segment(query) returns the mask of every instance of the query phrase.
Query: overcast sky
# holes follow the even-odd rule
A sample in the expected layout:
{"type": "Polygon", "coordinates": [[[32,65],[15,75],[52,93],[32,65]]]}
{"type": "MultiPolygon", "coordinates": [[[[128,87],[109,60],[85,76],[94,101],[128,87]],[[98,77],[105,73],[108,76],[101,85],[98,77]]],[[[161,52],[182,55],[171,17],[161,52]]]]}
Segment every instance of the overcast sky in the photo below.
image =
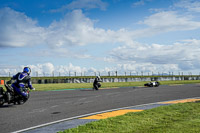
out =
{"type": "Polygon", "coordinates": [[[22,71],[23,66],[28,66],[32,68],[32,76],[45,74],[66,75],[77,73],[77,75],[92,74],[100,72],[106,74],[110,71],[115,71],[131,73],[167,73],[172,72],[176,74],[182,73],[187,74],[191,72],[194,74],[200,74],[200,0],[0,0],[0,75],[8,75],[8,73],[14,74],[19,71],[22,71]]]}

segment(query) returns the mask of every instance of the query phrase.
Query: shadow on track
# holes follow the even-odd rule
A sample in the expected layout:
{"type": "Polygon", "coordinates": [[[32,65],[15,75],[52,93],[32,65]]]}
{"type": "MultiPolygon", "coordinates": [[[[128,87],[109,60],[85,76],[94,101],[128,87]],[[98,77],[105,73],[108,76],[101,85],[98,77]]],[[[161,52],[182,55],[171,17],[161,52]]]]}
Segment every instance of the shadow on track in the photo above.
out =
{"type": "Polygon", "coordinates": [[[92,89],[82,89],[79,91],[94,91],[94,89],[90,88],[92,89]]]}
{"type": "Polygon", "coordinates": [[[11,108],[16,107],[14,105],[10,105],[6,104],[8,105],[1,105],[0,108],[11,108]]]}

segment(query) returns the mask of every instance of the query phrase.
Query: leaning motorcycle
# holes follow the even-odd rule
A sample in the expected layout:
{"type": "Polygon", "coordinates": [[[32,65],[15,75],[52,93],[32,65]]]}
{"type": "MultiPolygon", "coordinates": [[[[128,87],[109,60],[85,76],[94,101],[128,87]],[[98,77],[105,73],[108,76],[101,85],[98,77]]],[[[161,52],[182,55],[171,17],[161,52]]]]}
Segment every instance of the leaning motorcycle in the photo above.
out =
{"type": "Polygon", "coordinates": [[[93,90],[100,90],[98,89],[102,86],[101,85],[98,81],[98,83],[94,85],[93,90]]]}
{"type": "Polygon", "coordinates": [[[13,103],[14,105],[19,104],[23,104],[28,100],[29,96],[29,91],[27,87],[22,89],[24,90],[23,91],[26,93],[27,93],[28,96],[27,99],[25,99],[20,95],[16,92],[15,91],[8,83],[9,83],[9,81],[4,84],[4,85],[6,89],[5,91],[2,86],[1,88],[0,86],[0,106],[4,105],[4,103],[8,103],[9,104],[13,103]],[[8,96],[10,97],[10,101],[8,101],[8,96]]]}
{"type": "Polygon", "coordinates": [[[151,82],[144,84],[144,86],[149,87],[157,87],[161,84],[157,81],[155,82],[151,82]]]}

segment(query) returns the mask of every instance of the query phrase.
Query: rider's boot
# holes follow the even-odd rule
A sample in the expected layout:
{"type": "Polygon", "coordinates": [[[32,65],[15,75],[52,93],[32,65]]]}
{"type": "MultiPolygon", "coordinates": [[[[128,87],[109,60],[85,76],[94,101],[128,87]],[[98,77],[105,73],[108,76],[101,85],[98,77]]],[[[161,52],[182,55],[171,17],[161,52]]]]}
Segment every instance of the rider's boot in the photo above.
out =
{"type": "Polygon", "coordinates": [[[7,92],[6,95],[7,97],[7,101],[9,105],[11,101],[11,96],[10,92],[7,92]]]}
{"type": "Polygon", "coordinates": [[[1,93],[3,96],[4,91],[3,93],[3,89],[4,88],[0,87],[0,95],[1,93]]]}
{"type": "Polygon", "coordinates": [[[95,89],[98,91],[98,87],[99,88],[97,84],[95,89]]]}
{"type": "Polygon", "coordinates": [[[28,99],[28,95],[24,96],[23,95],[21,100],[18,100],[18,104],[25,103],[28,99]]]}
{"type": "Polygon", "coordinates": [[[26,102],[28,100],[28,96],[24,96],[26,97],[23,97],[23,101],[26,102]]]}

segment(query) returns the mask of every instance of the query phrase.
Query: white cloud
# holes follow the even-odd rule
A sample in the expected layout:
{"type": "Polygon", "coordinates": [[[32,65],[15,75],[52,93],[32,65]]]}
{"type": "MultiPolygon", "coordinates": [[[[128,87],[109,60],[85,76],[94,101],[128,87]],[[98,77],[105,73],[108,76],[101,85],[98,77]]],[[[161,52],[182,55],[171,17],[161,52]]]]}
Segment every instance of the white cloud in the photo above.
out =
{"type": "MultiPolygon", "coordinates": [[[[32,65],[26,65],[31,68],[31,75],[34,76],[53,76],[53,72],[55,75],[56,76],[68,76],[70,71],[71,72],[73,72],[70,74],[74,74],[74,72],[76,72],[80,74],[81,72],[86,71],[87,71],[86,68],[82,68],[79,66],[74,66],[73,64],[69,63],[69,64],[65,66],[62,65],[58,66],[54,66],[52,63],[48,62],[47,63],[32,65]]],[[[11,76],[17,73],[18,72],[22,72],[24,67],[26,66],[21,65],[23,66],[13,66],[8,68],[7,66],[2,66],[1,64],[0,69],[0,76],[9,76],[10,73],[10,77],[11,76]]]]}
{"type": "MultiPolygon", "coordinates": [[[[117,48],[113,49],[111,53],[111,58],[112,62],[115,61],[115,63],[121,64],[135,64],[131,66],[145,66],[145,69],[154,69],[155,66],[156,70],[164,71],[173,68],[173,70],[185,70],[183,71],[192,70],[198,70],[200,65],[200,57],[199,53],[200,49],[200,40],[192,39],[194,40],[185,40],[181,42],[179,42],[175,43],[171,45],[151,44],[153,45],[141,44],[136,42],[132,44],[127,44],[117,48]],[[168,67],[168,69],[165,68],[168,67]]],[[[126,65],[125,66],[125,68],[130,69],[130,67],[126,65]]],[[[133,70],[136,70],[136,68],[132,67],[133,70]]],[[[109,61],[109,58],[106,60],[109,61]]],[[[142,67],[139,69],[142,70],[142,67]]]]}
{"type": "Polygon", "coordinates": [[[100,0],[75,0],[70,3],[66,5],[65,5],[58,9],[54,9],[49,12],[61,12],[67,10],[65,9],[71,10],[80,9],[84,9],[88,10],[98,8],[102,10],[106,10],[108,4],[107,3],[100,0]]]}
{"type": "Polygon", "coordinates": [[[110,34],[103,29],[98,28],[94,28],[94,22],[88,18],[83,14],[81,10],[75,10],[65,16],[62,20],[53,22],[47,29],[47,37],[46,42],[52,46],[73,45],[84,45],[94,43],[99,43],[103,42],[107,39],[106,34],[110,34]]]}
{"type": "Polygon", "coordinates": [[[81,10],[74,10],[66,15],[62,20],[58,21],[54,21],[46,30],[46,41],[49,46],[54,47],[70,46],[77,45],[87,45],[92,44],[111,43],[122,42],[126,43],[132,41],[135,34],[134,35],[129,31],[123,28],[116,31],[110,30],[106,30],[99,28],[94,27],[94,21],[88,18],[83,14],[81,10]]]}
{"type": "Polygon", "coordinates": [[[37,26],[37,21],[35,21],[28,17],[23,13],[17,12],[9,8],[4,8],[0,9],[0,34],[0,47],[2,46],[15,47],[19,47],[28,45],[32,45],[42,42],[40,41],[43,35],[44,29],[40,27],[37,26]]]}
{"type": "MultiPolygon", "coordinates": [[[[90,76],[95,75],[95,73],[98,74],[98,72],[102,72],[106,70],[97,71],[97,69],[93,68],[94,67],[88,68],[72,65],[74,64],[70,63],[67,65],[53,65],[52,63],[48,62],[47,63],[32,65],[26,65],[31,68],[31,76],[70,76],[74,76],[76,72],[76,76],[85,76],[83,75],[90,76]]],[[[3,66],[1,64],[0,69],[0,76],[12,76],[18,73],[18,72],[22,72],[25,66],[15,66],[11,67],[3,66]]],[[[106,69],[108,69],[107,67],[106,69]]]]}
{"type": "MultiPolygon", "coordinates": [[[[87,54],[70,51],[69,47],[76,45],[77,46],[82,46],[90,44],[113,43],[120,43],[125,44],[112,50],[111,57],[105,59],[106,61],[115,63],[120,65],[113,67],[102,68],[102,71],[115,70],[146,71],[157,70],[164,71],[169,71],[173,68],[175,70],[192,70],[200,67],[200,59],[198,54],[200,50],[199,47],[199,40],[187,40],[170,45],[152,44],[153,45],[139,43],[134,41],[135,39],[155,35],[162,33],[173,31],[194,30],[200,28],[200,22],[196,21],[195,22],[191,16],[184,16],[172,11],[155,13],[140,22],[140,24],[149,26],[147,28],[131,31],[123,28],[115,31],[113,30],[105,30],[94,26],[94,21],[86,17],[81,10],[75,10],[69,13],[61,20],[52,22],[50,26],[46,28],[44,28],[37,26],[37,22],[28,17],[24,14],[13,10],[9,8],[4,8],[0,10],[0,31],[0,47],[4,46],[11,47],[22,47],[28,45],[34,45],[45,44],[54,49],[52,49],[46,52],[47,56],[54,54],[59,57],[86,58],[91,58],[91,56],[87,54]]],[[[40,74],[45,73],[59,72],[56,70],[58,70],[66,75],[70,71],[76,71],[80,73],[82,71],[89,72],[98,71],[94,68],[85,69],[78,66],[73,66],[72,64],[68,66],[55,66],[48,63],[46,64],[30,65],[36,73],[37,70],[40,74]]],[[[20,69],[6,69],[1,69],[3,73],[10,71],[15,72],[20,69]]]]}
{"type": "MultiPolygon", "coordinates": [[[[64,57],[71,58],[80,59],[91,58],[91,55],[87,54],[83,51],[77,51],[79,50],[73,51],[66,48],[55,48],[57,49],[49,50],[48,51],[48,56],[51,55],[49,56],[53,56],[57,55],[57,57],[64,57]]],[[[41,54],[42,56],[42,53],[41,54]]]]}
{"type": "Polygon", "coordinates": [[[101,43],[109,40],[110,35],[108,34],[113,34],[113,31],[108,30],[107,32],[103,29],[98,28],[94,28],[94,22],[88,18],[83,14],[81,10],[75,10],[68,14],[62,19],[59,21],[54,21],[49,27],[45,28],[44,28],[37,26],[37,22],[28,17],[24,14],[13,10],[9,8],[4,8],[0,10],[0,27],[1,25],[0,34],[0,48],[1,46],[10,47],[22,47],[28,45],[33,45],[46,44],[50,47],[57,47],[77,45],[85,45],[93,43],[101,43]]]}
{"type": "Polygon", "coordinates": [[[137,6],[144,5],[145,4],[144,0],[140,0],[140,1],[133,3],[133,6],[137,6]]]}
{"type": "Polygon", "coordinates": [[[34,76],[39,75],[47,75],[45,76],[49,75],[53,75],[52,74],[55,70],[55,68],[53,64],[49,62],[46,62],[48,63],[33,65],[26,65],[31,68],[32,72],[31,70],[31,75],[36,75],[34,76]]]}
{"type": "Polygon", "coordinates": [[[18,67],[9,65],[10,66],[6,65],[2,65],[1,63],[0,68],[0,76],[12,76],[15,72],[16,74],[19,70],[23,70],[22,69],[19,65],[18,67]]]}
{"type": "Polygon", "coordinates": [[[137,74],[141,75],[143,73],[145,75],[151,74],[150,75],[153,73],[154,74],[159,74],[157,73],[163,74],[161,73],[176,72],[180,70],[181,69],[179,69],[177,64],[154,64],[147,62],[148,63],[143,62],[145,63],[135,63],[129,64],[131,63],[127,64],[118,64],[118,70],[122,72],[131,72],[133,74],[137,74]]]}
{"type": "Polygon", "coordinates": [[[9,8],[4,8],[0,10],[0,24],[1,28],[0,41],[0,46],[15,47],[22,47],[28,45],[47,45],[51,48],[62,47],[60,48],[77,45],[76,46],[82,45],[108,43],[123,43],[128,44],[133,43],[134,39],[151,36],[162,33],[171,31],[194,30],[200,28],[200,22],[196,21],[193,21],[191,17],[178,15],[176,12],[160,12],[147,17],[144,21],[140,21],[140,24],[147,25],[148,27],[143,29],[135,30],[131,31],[123,28],[115,31],[113,30],[105,30],[94,26],[94,21],[88,18],[83,14],[81,10],[75,10],[65,15],[65,16],[62,20],[52,22],[47,28],[44,28],[37,26],[37,22],[28,17],[24,14],[13,10],[9,8]]]}
{"type": "Polygon", "coordinates": [[[187,9],[189,11],[196,12],[200,12],[200,1],[198,0],[181,0],[173,5],[176,7],[178,7],[187,9]]]}
{"type": "Polygon", "coordinates": [[[83,14],[82,10],[75,10],[67,14],[62,20],[53,22],[47,29],[46,36],[46,42],[51,46],[55,46],[62,47],[60,46],[81,45],[95,44],[108,43],[126,43],[124,44],[132,43],[135,39],[140,38],[147,37],[167,32],[174,31],[178,31],[195,30],[200,28],[200,22],[192,20],[192,16],[179,15],[177,12],[169,11],[162,12],[156,13],[144,19],[144,21],[140,21],[139,24],[148,26],[149,27],[137,30],[129,30],[122,28],[118,30],[114,31],[109,29],[107,30],[100,28],[94,26],[95,21],[88,18],[83,14]]]}
{"type": "Polygon", "coordinates": [[[193,30],[200,28],[200,22],[196,21],[193,21],[191,16],[182,16],[177,14],[177,12],[171,11],[166,11],[164,12],[160,12],[152,15],[148,17],[143,21],[140,22],[140,24],[145,24],[149,26],[151,31],[159,33],[173,31],[193,30]]]}
{"type": "Polygon", "coordinates": [[[147,2],[151,2],[153,0],[138,0],[138,1],[133,3],[133,5],[132,3],[133,7],[138,6],[142,6],[146,4],[147,2]]]}

